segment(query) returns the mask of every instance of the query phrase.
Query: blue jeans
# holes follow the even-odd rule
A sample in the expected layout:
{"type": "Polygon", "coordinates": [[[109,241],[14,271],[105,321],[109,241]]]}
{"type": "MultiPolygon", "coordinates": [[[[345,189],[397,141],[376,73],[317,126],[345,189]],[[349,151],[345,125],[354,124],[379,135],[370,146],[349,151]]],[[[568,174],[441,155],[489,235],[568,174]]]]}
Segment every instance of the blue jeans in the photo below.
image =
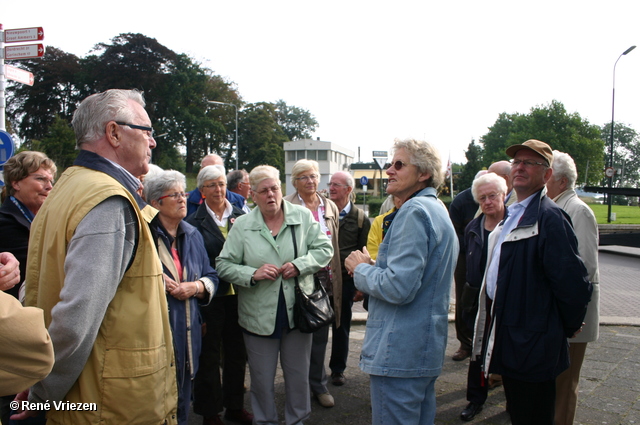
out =
{"type": "Polygon", "coordinates": [[[434,425],[436,407],[435,382],[437,377],[400,378],[374,375],[370,375],[370,386],[372,410],[372,425],[434,425]]]}

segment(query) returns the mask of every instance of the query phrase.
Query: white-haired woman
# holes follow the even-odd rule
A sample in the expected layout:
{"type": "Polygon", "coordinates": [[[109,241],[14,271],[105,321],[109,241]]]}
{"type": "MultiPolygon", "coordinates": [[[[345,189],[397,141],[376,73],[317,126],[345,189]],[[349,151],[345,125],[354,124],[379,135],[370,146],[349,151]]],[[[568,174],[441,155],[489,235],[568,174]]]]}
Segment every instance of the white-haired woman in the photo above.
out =
{"type": "Polygon", "coordinates": [[[345,261],[345,267],[353,275],[357,289],[369,295],[369,312],[359,368],[370,374],[372,423],[378,425],[433,424],[436,410],[435,382],[442,369],[447,341],[449,294],[459,245],[451,220],[437,198],[437,189],[443,182],[442,163],[436,150],[426,142],[410,140],[395,140],[394,155],[387,172],[388,180],[387,192],[399,198],[402,203],[401,208],[387,216],[384,224],[388,229],[381,245],[374,266],[366,250],[352,252],[345,261]]]}
{"type": "MultiPolygon", "coordinates": [[[[478,309],[478,301],[486,264],[489,233],[503,220],[506,211],[505,202],[507,187],[505,179],[494,173],[486,173],[476,178],[473,182],[471,190],[474,201],[480,206],[482,214],[471,221],[466,227],[464,235],[464,246],[466,262],[466,281],[461,294],[460,304],[462,323],[466,325],[470,333],[473,334],[474,324],[478,309]]],[[[471,421],[482,409],[488,393],[488,383],[482,376],[482,355],[478,360],[472,356],[469,365],[467,377],[467,397],[468,404],[460,415],[462,420],[471,421]]]]}
{"type": "MultiPolygon", "coordinates": [[[[222,423],[219,414],[225,408],[225,419],[245,425],[251,425],[254,416],[244,409],[244,385],[247,356],[243,338],[243,334],[238,322],[238,296],[230,282],[220,280],[217,292],[209,305],[201,307],[201,312],[206,325],[206,332],[203,336],[199,370],[194,381],[194,412],[204,417],[203,423],[210,424],[222,423]],[[221,359],[224,351],[224,363],[221,359]]],[[[215,262],[236,219],[245,213],[237,207],[232,205],[226,198],[227,182],[223,167],[215,165],[202,167],[197,177],[197,186],[204,200],[195,212],[187,218],[187,222],[195,226],[202,235],[211,267],[216,268],[215,262]]]]}
{"type": "Polygon", "coordinates": [[[202,338],[201,327],[202,323],[198,303],[208,304],[215,293],[218,282],[217,274],[210,265],[202,237],[195,227],[183,221],[186,215],[186,180],[184,175],[174,170],[165,170],[144,181],[144,198],[159,212],[151,223],[152,230],[156,238],[159,256],[163,266],[164,278],[175,353],[178,390],[178,424],[187,424],[192,391],[192,382],[198,369],[202,338]]]}
{"type": "MultiPolygon", "coordinates": [[[[330,239],[335,252],[330,264],[318,273],[320,281],[331,298],[335,314],[335,326],[339,328],[341,319],[342,293],[342,274],[338,236],[339,226],[339,211],[334,202],[318,194],[318,185],[320,177],[318,162],[310,160],[302,159],[295,163],[291,172],[291,181],[296,191],[292,194],[285,197],[287,201],[307,208],[312,213],[314,218],[320,225],[323,231],[330,239]]],[[[313,340],[311,354],[309,376],[309,382],[312,393],[323,407],[333,407],[335,402],[327,387],[328,377],[324,366],[330,326],[326,326],[313,333],[313,340]]]]}
{"type": "Polygon", "coordinates": [[[238,217],[216,262],[217,268],[221,278],[234,284],[238,293],[239,322],[244,331],[244,337],[251,377],[251,400],[255,424],[278,424],[274,384],[277,363],[279,355],[285,381],[286,400],[285,405],[285,421],[287,425],[300,424],[309,417],[311,412],[308,375],[312,336],[294,328],[295,281],[296,276],[302,289],[310,294],[314,286],[313,274],[325,266],[333,256],[333,250],[330,242],[308,210],[283,200],[278,169],[270,166],[258,166],[251,171],[250,178],[252,198],[257,206],[248,214],[238,217]],[[297,249],[297,258],[294,254],[293,233],[297,249]]]}

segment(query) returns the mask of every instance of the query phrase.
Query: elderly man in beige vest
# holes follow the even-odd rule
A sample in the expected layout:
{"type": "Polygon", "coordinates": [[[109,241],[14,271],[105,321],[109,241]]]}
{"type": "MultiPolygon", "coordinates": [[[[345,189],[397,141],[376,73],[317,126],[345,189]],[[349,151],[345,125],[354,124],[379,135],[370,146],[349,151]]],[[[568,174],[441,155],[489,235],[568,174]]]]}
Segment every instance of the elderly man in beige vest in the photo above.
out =
{"type": "MultiPolygon", "coordinates": [[[[140,183],[136,177],[147,173],[152,149],[156,146],[150,121],[140,92],[133,90],[109,90],[84,99],[76,111],[72,122],[80,152],[73,165],[64,172],[33,222],[26,277],[26,304],[42,308],[55,350],[55,365],[49,376],[31,388],[28,399],[32,403],[49,403],[48,424],[100,423],[105,424],[177,424],[177,391],[174,355],[162,269],[148,223],[158,211],[144,203],[137,193],[140,183]]],[[[25,411],[12,418],[21,419],[34,411],[25,411]]]]}

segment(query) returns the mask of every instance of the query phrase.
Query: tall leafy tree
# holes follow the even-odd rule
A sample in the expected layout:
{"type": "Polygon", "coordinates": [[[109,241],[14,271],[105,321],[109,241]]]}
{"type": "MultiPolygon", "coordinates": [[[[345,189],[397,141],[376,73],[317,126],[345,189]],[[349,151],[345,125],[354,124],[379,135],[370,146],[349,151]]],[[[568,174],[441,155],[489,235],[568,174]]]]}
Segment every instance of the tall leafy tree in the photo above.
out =
{"type": "Polygon", "coordinates": [[[72,165],[77,155],[75,134],[68,121],[59,116],[55,116],[53,124],[49,126],[47,135],[41,140],[33,139],[28,145],[24,144],[20,150],[34,150],[43,152],[56,163],[59,174],[67,168],[72,165]]]}
{"type": "Polygon", "coordinates": [[[249,170],[258,165],[264,164],[273,166],[279,169],[282,177],[284,174],[284,156],[283,143],[289,140],[276,120],[275,116],[276,112],[273,104],[262,102],[261,103],[249,104],[242,112],[239,131],[240,141],[239,145],[240,151],[240,167],[249,170]]]}
{"type": "MultiPolygon", "coordinates": [[[[604,146],[601,136],[601,129],[597,126],[591,124],[577,113],[568,113],[561,102],[554,100],[550,104],[543,106],[536,106],[527,114],[501,114],[496,122],[481,139],[484,149],[484,165],[487,166],[498,160],[508,159],[505,153],[506,148],[514,144],[518,144],[530,139],[537,139],[548,143],[553,149],[565,152],[573,157],[580,175],[584,173],[588,160],[590,169],[596,168],[601,169],[604,164],[604,146]]],[[[589,175],[587,180],[595,182],[600,180],[600,176],[589,175]]]]}
{"type": "MultiPolygon", "coordinates": [[[[636,131],[627,125],[620,123],[615,123],[613,140],[614,144],[613,157],[613,164],[616,169],[622,170],[622,174],[616,174],[614,178],[614,187],[636,187],[640,178],[640,137],[636,131]]],[[[606,164],[609,165],[609,154],[611,134],[611,123],[607,123],[602,128],[602,138],[606,148],[606,164]]],[[[602,176],[601,168],[594,172],[602,176]]]]}
{"type": "Polygon", "coordinates": [[[474,142],[476,141],[472,139],[465,152],[465,156],[467,160],[466,164],[464,165],[460,176],[456,179],[456,183],[458,191],[461,191],[470,187],[477,172],[483,168],[483,148],[474,142]]]}
{"type": "Polygon", "coordinates": [[[65,52],[55,47],[48,46],[45,55],[39,59],[20,60],[19,67],[34,74],[34,85],[30,86],[17,83],[10,83],[7,88],[7,117],[28,148],[34,139],[42,139],[49,133],[49,128],[58,117],[66,121],[70,122],[78,102],[82,97],[78,83],[81,79],[82,69],[77,56],[65,52]]]}
{"type": "Polygon", "coordinates": [[[275,103],[276,121],[279,124],[289,140],[304,139],[308,139],[312,137],[312,133],[316,130],[318,123],[314,116],[307,110],[294,106],[287,105],[285,101],[282,99],[275,103]]]}

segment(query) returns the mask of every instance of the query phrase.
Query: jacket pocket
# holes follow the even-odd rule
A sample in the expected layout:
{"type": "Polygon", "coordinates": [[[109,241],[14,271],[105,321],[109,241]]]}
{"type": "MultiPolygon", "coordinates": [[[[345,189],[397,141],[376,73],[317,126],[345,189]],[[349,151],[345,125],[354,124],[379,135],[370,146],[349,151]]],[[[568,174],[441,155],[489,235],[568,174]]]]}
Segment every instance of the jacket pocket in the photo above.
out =
{"type": "MultiPolygon", "coordinates": [[[[382,347],[380,347],[383,334],[383,330],[384,320],[372,320],[368,319],[366,326],[366,335],[362,346],[361,357],[363,359],[371,360],[375,358],[377,354],[382,347]]],[[[383,366],[382,364],[377,366],[383,366]]]]}
{"type": "Polygon", "coordinates": [[[165,345],[153,348],[142,348],[138,349],[130,348],[126,349],[120,348],[110,348],[105,350],[104,370],[103,375],[106,378],[123,378],[143,376],[154,373],[167,366],[166,349],[165,345]]]}

